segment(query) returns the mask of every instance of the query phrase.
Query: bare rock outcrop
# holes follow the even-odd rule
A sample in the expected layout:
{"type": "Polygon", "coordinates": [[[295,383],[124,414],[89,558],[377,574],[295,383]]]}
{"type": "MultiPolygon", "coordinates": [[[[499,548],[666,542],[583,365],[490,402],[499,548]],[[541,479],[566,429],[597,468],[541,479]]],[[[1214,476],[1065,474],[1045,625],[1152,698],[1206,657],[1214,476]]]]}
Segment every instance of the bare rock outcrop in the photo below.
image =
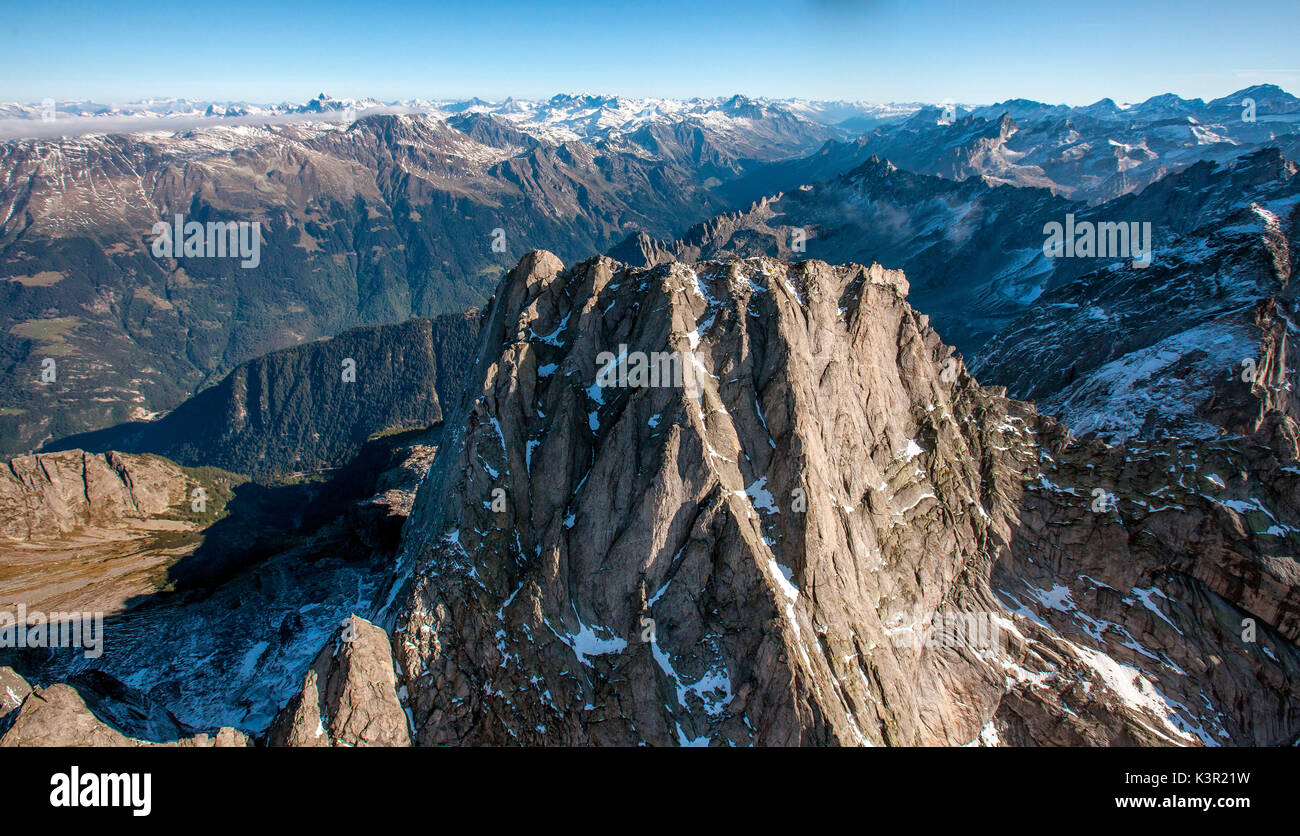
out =
{"type": "Polygon", "coordinates": [[[346,620],[339,631],[323,649],[305,675],[302,689],[279,714],[272,725],[268,736],[270,746],[410,746],[408,719],[398,698],[391,647],[386,631],[354,615],[346,620]]]}
{"type": "MultiPolygon", "coordinates": [[[[304,675],[350,613],[367,613],[386,595],[394,554],[418,484],[435,453],[438,429],[388,436],[373,443],[330,482],[348,489],[329,498],[330,487],[313,492],[317,523],[291,520],[263,529],[259,540],[279,550],[196,596],[162,594],[148,605],[128,608],[104,620],[104,655],[88,660],[81,652],[0,651],[0,664],[12,661],[32,681],[69,683],[82,694],[92,712],[127,736],[150,741],[175,740],[228,725],[262,741],[283,705],[302,690],[304,675]]],[[[89,600],[95,585],[107,586],[104,565],[120,566],[132,556],[89,549],[90,532],[71,537],[78,561],[70,554],[57,565],[61,569],[78,568],[66,584],[77,589],[77,602],[89,600]]],[[[221,518],[221,526],[249,532],[260,520],[246,518],[247,504],[221,518]]],[[[215,560],[211,552],[188,559],[204,568],[215,560]]],[[[45,577],[54,571],[35,564],[30,574],[45,577]]],[[[361,646],[380,647],[368,639],[368,630],[361,629],[361,646]]],[[[210,543],[216,526],[197,530],[210,543]]],[[[33,610],[39,598],[29,594],[23,598],[33,610]]],[[[8,577],[6,593],[21,592],[8,577]]],[[[387,658],[391,684],[391,650],[381,650],[387,658]]],[[[349,734],[359,720],[339,730],[349,734]]],[[[376,681],[367,673],[355,682],[376,681]]],[[[397,739],[381,729],[383,740],[397,739]]]]}
{"type": "Polygon", "coordinates": [[[49,539],[88,526],[110,526],[129,520],[157,516],[182,503],[193,481],[174,463],[161,457],[110,452],[99,454],[73,450],[13,457],[0,472],[0,537],[29,541],[49,539]]]}
{"type": "Polygon", "coordinates": [[[3,728],[11,714],[21,707],[24,701],[31,692],[31,688],[24,678],[19,675],[10,667],[0,667],[0,728],[3,728]]]}
{"type": "Polygon", "coordinates": [[[211,477],[201,477],[158,455],[71,450],[20,456],[0,464],[0,608],[14,615],[21,606],[44,612],[120,612],[132,600],[154,592],[165,583],[166,569],[197,548],[202,537],[197,533],[204,517],[194,505],[197,497],[213,519],[224,501],[211,477]]]}
{"type": "Polygon", "coordinates": [[[0,669],[0,699],[12,711],[10,695],[22,695],[12,723],[0,738],[0,747],[50,747],[67,746],[90,747],[123,747],[165,745],[187,747],[239,747],[251,745],[247,736],[233,729],[223,728],[214,735],[201,734],[162,744],[138,740],[125,736],[102,721],[92,713],[77,690],[66,684],[56,684],[46,688],[30,688],[22,677],[8,667],[0,669]],[[26,692],[12,690],[14,685],[20,685],[26,692]]]}

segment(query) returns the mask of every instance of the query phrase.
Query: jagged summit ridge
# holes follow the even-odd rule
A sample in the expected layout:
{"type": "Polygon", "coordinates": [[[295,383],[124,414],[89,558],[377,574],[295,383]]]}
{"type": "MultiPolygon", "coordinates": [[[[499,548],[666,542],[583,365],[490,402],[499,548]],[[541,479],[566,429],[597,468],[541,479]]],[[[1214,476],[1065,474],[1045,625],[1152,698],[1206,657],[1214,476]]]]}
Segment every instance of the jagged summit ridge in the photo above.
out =
{"type": "MultiPolygon", "coordinates": [[[[811,608],[800,601],[799,587],[850,574],[853,603],[834,612],[849,657],[866,649],[848,626],[854,607],[875,613],[879,599],[907,600],[942,594],[943,585],[881,588],[865,570],[881,559],[877,532],[857,521],[846,530],[833,523],[836,503],[851,508],[909,471],[921,420],[936,437],[952,429],[895,404],[949,399],[938,379],[938,338],[905,303],[906,281],[898,271],[812,262],[793,266],[767,260],[630,270],[608,259],[595,259],[566,272],[550,254],[534,253],[504,283],[485,329],[506,345],[499,360],[486,363],[483,396],[468,405],[460,458],[445,460],[420,501],[443,520],[407,530],[420,567],[397,642],[405,671],[430,671],[416,680],[412,706],[422,742],[525,739],[545,724],[552,740],[591,740],[593,722],[660,742],[726,740],[879,742],[878,722],[861,725],[852,715],[871,703],[860,682],[828,667],[826,651],[804,643],[820,634],[811,608]],[[698,398],[678,388],[592,390],[598,352],[622,345],[633,351],[677,350],[698,364],[698,398]],[[518,704],[501,685],[531,670],[569,668],[565,655],[603,675],[548,677],[547,689],[557,703],[518,704]],[[880,397],[873,411],[837,410],[814,385],[830,368],[880,397]],[[465,632],[461,617],[502,638],[494,648],[442,647],[441,631],[465,632]],[[463,675],[499,697],[466,705],[462,714],[440,702],[463,675]],[[810,554],[870,553],[872,562],[835,568],[810,554]],[[747,725],[733,689],[773,726],[760,733],[747,725]],[[645,618],[653,619],[657,639],[643,647],[626,643],[645,618]],[[494,515],[490,499],[495,488],[506,492],[508,511],[494,515]],[[679,693],[667,715],[657,691],[671,684],[679,693]],[[481,611],[458,597],[472,594],[492,601],[481,611]],[[825,463],[853,455],[852,474],[825,463]],[[904,372],[896,358],[898,333],[905,335],[904,372]],[[803,495],[808,511],[790,511],[790,498],[803,495]],[[835,417],[831,426],[807,421],[817,413],[835,417]],[[538,711],[547,722],[521,722],[538,711]],[[716,606],[699,607],[699,593],[716,606]],[[812,721],[834,706],[835,716],[812,721]]],[[[884,517],[931,513],[934,492],[905,478],[877,502],[884,517]]],[[[951,481],[952,502],[964,517],[977,496],[974,470],[951,481]]],[[[891,536],[917,538],[922,529],[906,525],[891,536]]]]}

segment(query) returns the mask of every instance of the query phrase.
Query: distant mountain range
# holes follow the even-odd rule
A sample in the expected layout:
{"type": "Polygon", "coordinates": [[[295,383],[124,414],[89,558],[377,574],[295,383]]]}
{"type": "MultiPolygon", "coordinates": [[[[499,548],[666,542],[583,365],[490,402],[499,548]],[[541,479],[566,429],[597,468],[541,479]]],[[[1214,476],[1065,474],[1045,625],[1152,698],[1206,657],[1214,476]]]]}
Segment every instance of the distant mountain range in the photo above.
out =
{"type": "Polygon", "coordinates": [[[1164,95],[1126,108],[1107,101],[1078,109],[1019,100],[976,108],[723,98],[686,101],[564,94],[545,101],[380,103],[317,97],[304,104],[263,107],[171,100],[118,108],[84,103],[57,104],[54,122],[41,122],[39,105],[6,106],[7,115],[31,127],[84,117],[101,129],[79,137],[12,139],[0,145],[0,452],[25,452],[64,436],[159,415],[252,357],[358,326],[454,312],[483,304],[502,270],[532,248],[547,248],[572,261],[641,236],[662,241],[691,238],[690,227],[764,201],[786,224],[815,226],[808,256],[872,260],[909,269],[921,305],[968,354],[1025,307],[1049,266],[1035,252],[1043,220],[1079,204],[1099,205],[1200,161],[1229,162],[1262,147],[1276,147],[1285,160],[1300,157],[1300,100],[1275,87],[1253,87],[1209,103],[1164,95]],[[259,264],[246,270],[234,259],[157,257],[152,251],[155,223],[259,223],[259,264]],[[992,189],[999,184],[1037,187],[1035,195],[992,189]],[[170,131],[172,117],[199,118],[191,127],[170,131]]]}
{"type": "Polygon", "coordinates": [[[1051,106],[1019,99],[969,110],[955,105],[950,113],[930,105],[850,141],[832,141],[815,154],[759,167],[725,188],[726,194],[738,205],[843,173],[875,155],[909,171],[959,180],[981,177],[992,183],[1042,187],[1066,197],[1097,203],[1135,191],[1170,172],[1202,160],[1224,161],[1260,147],[1278,147],[1289,160],[1300,156],[1300,99],[1273,85],[1250,87],[1208,103],[1165,94],[1125,108],[1107,100],[1085,107],[1051,106]]]}
{"type": "Polygon", "coordinates": [[[338,99],[322,93],[304,103],[265,104],[164,99],[118,104],[77,101],[26,103],[0,103],[0,138],[128,130],[165,130],[178,121],[195,128],[203,124],[300,121],[323,116],[339,119],[382,113],[415,113],[445,118],[460,114],[491,114],[526,129],[541,139],[557,142],[580,139],[606,138],[615,133],[628,133],[652,123],[687,122],[722,124],[735,119],[793,118],[825,126],[839,125],[844,135],[854,134],[917,112],[924,105],[785,99],[753,99],[740,95],[718,98],[669,99],[583,94],[560,94],[545,100],[515,99],[493,102],[477,98],[462,100],[416,99],[386,102],[375,99],[338,99]]]}
{"type": "Polygon", "coordinates": [[[748,167],[754,154],[769,159],[823,143],[829,129],[796,119],[797,134],[772,139],[767,122],[743,131],[646,129],[638,138],[555,144],[537,141],[490,115],[462,114],[449,121],[429,116],[378,114],[350,124],[315,122],[265,127],[214,127],[166,135],[140,134],[12,141],[4,146],[0,192],[0,372],[0,449],[15,452],[76,432],[148,417],[174,407],[182,398],[254,356],[361,325],[464,310],[483,303],[505,266],[533,247],[548,246],[575,258],[605,249],[638,228],[668,236],[727,206],[709,186],[748,167]],[[259,223],[258,265],[244,270],[239,258],[159,258],[152,254],[154,224],[178,216],[188,223],[259,223]],[[55,379],[41,383],[40,371],[47,358],[57,363],[55,379]]]}

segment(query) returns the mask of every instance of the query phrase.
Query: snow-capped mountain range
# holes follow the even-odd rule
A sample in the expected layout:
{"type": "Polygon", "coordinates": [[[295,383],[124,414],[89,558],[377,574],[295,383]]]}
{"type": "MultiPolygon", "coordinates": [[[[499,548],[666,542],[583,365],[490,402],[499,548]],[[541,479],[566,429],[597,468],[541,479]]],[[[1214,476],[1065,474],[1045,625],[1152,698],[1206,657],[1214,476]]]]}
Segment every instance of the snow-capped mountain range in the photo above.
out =
{"type": "Polygon", "coordinates": [[[671,134],[678,143],[695,132],[732,146],[736,156],[769,164],[719,183],[732,203],[741,207],[765,196],[844,173],[874,155],[907,170],[959,180],[982,176],[994,182],[1043,187],[1067,197],[1096,203],[1138,190],[1172,171],[1206,158],[1224,162],[1261,147],[1276,146],[1289,158],[1300,157],[1300,99],[1273,85],[1256,85],[1210,101],[1163,94],[1135,104],[1118,104],[1109,99],[1077,107],[1018,99],[987,105],[938,104],[727,97],[681,99],[562,93],[545,100],[507,98],[503,101],[422,99],[395,101],[333,98],[323,93],[303,103],[264,104],[163,99],[120,105],[81,101],[0,104],[0,140],[146,133],[158,136],[224,127],[343,126],[374,115],[404,114],[434,121],[499,125],[540,143],[630,143],[638,152],[659,156],[655,138],[671,134]],[[812,146],[823,143],[817,154],[807,155],[812,146]]]}
{"type": "Polygon", "coordinates": [[[1300,99],[1270,84],[1245,89],[1208,103],[1166,95],[1124,108],[1108,100],[1084,107],[1051,106],[1020,99],[977,108],[927,106],[906,117],[878,127],[854,139],[829,143],[815,155],[779,162],[754,170],[725,188],[734,203],[742,204],[841,174],[873,156],[888,160],[903,170],[961,180],[982,176],[991,182],[1047,188],[1063,196],[1096,204],[1140,189],[1169,173],[1202,160],[1227,161],[1262,147],[1278,147],[1290,160],[1300,156],[1300,99]]]}
{"type": "MultiPolygon", "coordinates": [[[[0,450],[18,452],[64,435],[167,411],[197,387],[256,355],[358,325],[459,310],[486,300],[502,270],[529,249],[546,248],[572,262],[641,234],[672,242],[696,224],[767,200],[780,215],[777,226],[813,228],[808,256],[871,261],[909,269],[918,303],[966,351],[1026,310],[1052,270],[1039,251],[1044,220],[1116,199],[1201,161],[1226,164],[1268,147],[1288,161],[1300,157],[1300,100],[1275,87],[1252,87],[1210,102],[1163,95],[1126,108],[1106,101],[1078,109],[1019,100],[976,108],[732,98],[677,100],[563,94],[544,101],[357,101],[318,96],[305,103],[267,106],[167,100],[122,107],[64,102],[46,123],[39,105],[5,106],[6,125],[60,132],[79,125],[98,128],[75,137],[31,137],[0,142],[0,276],[8,290],[0,344],[19,365],[54,350],[83,358],[107,390],[41,386],[20,374],[0,381],[11,409],[0,416],[0,450]],[[288,280],[258,273],[234,283],[222,261],[195,261],[163,270],[144,248],[154,223],[181,213],[261,223],[265,261],[288,280]],[[146,359],[179,342],[188,348],[162,364],[146,359]],[[491,248],[493,230],[502,230],[503,252],[491,248]],[[351,217],[358,199],[367,207],[362,218],[351,217]]],[[[796,256],[756,243],[752,252],[796,256]]]]}
{"type": "Polygon", "coordinates": [[[240,124],[349,118],[380,113],[414,113],[446,118],[460,114],[491,114],[541,139],[553,142],[600,139],[634,131],[652,124],[690,122],[719,128],[737,120],[796,119],[823,126],[836,126],[845,137],[912,114],[921,109],[921,103],[886,104],[753,98],[742,96],[682,99],[644,98],[587,94],[560,94],[544,100],[510,98],[496,102],[481,100],[412,99],[386,102],[371,98],[337,99],[322,93],[304,103],[261,104],[245,102],[218,102],[171,98],[110,105],[91,101],[51,101],[32,103],[0,103],[0,138],[182,129],[223,124],[240,124]]]}
{"type": "Polygon", "coordinates": [[[80,132],[165,129],[171,122],[184,121],[190,125],[324,115],[405,112],[448,115],[463,113],[490,113],[556,141],[600,137],[635,130],[649,123],[698,119],[715,122],[738,118],[761,118],[780,112],[857,135],[883,125],[920,114],[928,120],[950,123],[967,116],[996,121],[1005,113],[1018,122],[1079,119],[1131,124],[1165,120],[1188,120],[1207,144],[1221,139],[1212,126],[1242,119],[1248,100],[1254,102],[1250,122],[1290,123],[1300,110],[1297,99],[1274,85],[1257,85],[1214,100],[1188,99],[1165,93],[1139,103],[1119,104],[1108,98],[1082,107],[1015,99],[991,104],[843,101],[734,96],[684,99],[593,94],[558,94],[548,99],[508,98],[504,100],[419,98],[385,101],[374,98],[336,98],[323,93],[304,102],[264,103],[163,98],[121,103],[49,99],[39,102],[0,102],[0,136],[71,135],[80,132]]]}

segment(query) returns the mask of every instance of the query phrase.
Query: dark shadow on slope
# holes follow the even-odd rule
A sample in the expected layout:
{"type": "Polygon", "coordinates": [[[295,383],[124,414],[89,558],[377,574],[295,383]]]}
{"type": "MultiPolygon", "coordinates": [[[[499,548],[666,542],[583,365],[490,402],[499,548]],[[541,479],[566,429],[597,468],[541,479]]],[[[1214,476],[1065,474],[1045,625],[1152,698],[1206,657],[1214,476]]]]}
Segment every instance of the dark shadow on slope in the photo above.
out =
{"type": "MultiPolygon", "coordinates": [[[[204,593],[244,570],[271,557],[323,537],[342,541],[344,548],[337,556],[361,559],[373,548],[395,548],[400,534],[400,524],[384,525],[384,520],[364,520],[365,510],[355,504],[376,493],[379,477],[394,464],[395,451],[417,440],[435,444],[441,427],[396,432],[368,440],[354,458],[341,468],[305,480],[268,485],[249,482],[235,487],[224,516],[205,530],[203,542],[193,553],[179,560],[167,570],[167,588],[175,593],[204,593]]],[[[138,606],[158,597],[157,593],[131,600],[128,606],[138,606]]]]}
{"type": "MultiPolygon", "coordinates": [[[[218,648],[226,664],[260,642],[273,657],[319,628],[330,605],[321,596],[356,582],[355,577],[381,577],[390,567],[405,518],[384,505],[363,501],[391,487],[385,477],[400,462],[403,449],[413,444],[437,444],[440,426],[373,437],[349,464],[313,482],[264,486],[250,482],[236,486],[223,517],[205,530],[201,547],[168,569],[168,590],[131,599],[123,611],[104,619],[105,651],[101,661],[84,659],[80,649],[0,649],[0,665],[10,665],[32,685],[45,687],[62,682],[75,689],[96,717],[125,736],[155,742],[173,742],[218,729],[190,727],[166,707],[186,693],[189,680],[169,674],[146,691],[129,683],[130,674],[150,666],[136,654],[156,660],[160,655],[194,653],[187,645],[192,629],[214,630],[218,639],[197,655],[218,648]],[[295,599],[285,599],[285,589],[307,590],[295,599]],[[125,668],[108,664],[115,660],[131,660],[125,668]],[[269,627],[261,616],[273,614],[269,627]]],[[[255,700],[237,691],[230,706],[254,711],[255,700]]],[[[312,641],[311,654],[320,648],[312,641]]]]}

